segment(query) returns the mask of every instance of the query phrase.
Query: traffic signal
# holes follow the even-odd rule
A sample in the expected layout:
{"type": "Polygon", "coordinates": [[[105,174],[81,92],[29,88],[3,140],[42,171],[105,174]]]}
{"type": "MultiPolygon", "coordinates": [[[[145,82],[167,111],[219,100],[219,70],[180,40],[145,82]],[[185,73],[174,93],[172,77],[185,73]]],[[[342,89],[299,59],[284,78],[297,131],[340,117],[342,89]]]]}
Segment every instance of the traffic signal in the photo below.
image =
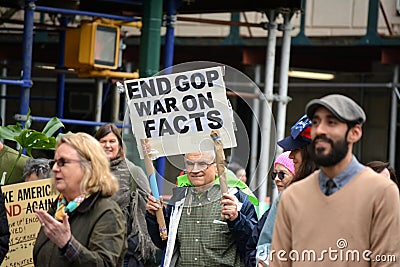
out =
{"type": "Polygon", "coordinates": [[[96,22],[90,22],[82,23],[80,27],[75,29],[67,29],[66,34],[65,57],[65,66],[80,70],[103,69],[116,69],[118,66],[119,40],[120,32],[120,27],[115,25],[110,25],[94,21],[96,22]]]}

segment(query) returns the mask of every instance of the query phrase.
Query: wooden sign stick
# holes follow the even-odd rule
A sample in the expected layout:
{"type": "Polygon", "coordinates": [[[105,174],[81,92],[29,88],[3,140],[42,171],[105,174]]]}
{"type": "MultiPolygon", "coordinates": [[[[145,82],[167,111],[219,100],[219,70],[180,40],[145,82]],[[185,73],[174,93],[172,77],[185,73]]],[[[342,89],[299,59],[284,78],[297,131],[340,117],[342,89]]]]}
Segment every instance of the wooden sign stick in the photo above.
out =
{"type": "Polygon", "coordinates": [[[147,150],[148,144],[148,139],[142,139],[142,147],[144,147],[144,159],[146,171],[149,178],[149,181],[152,194],[155,197],[160,208],[156,211],[156,215],[157,221],[159,226],[160,236],[162,240],[166,240],[168,238],[166,225],[163,213],[162,205],[160,200],[159,193],[157,185],[155,172],[153,164],[151,159],[147,150]]]}
{"type": "MultiPolygon", "coordinates": [[[[216,155],[216,161],[218,174],[220,183],[221,193],[223,194],[228,192],[228,188],[227,184],[225,168],[225,157],[224,152],[219,130],[212,130],[210,135],[214,142],[216,155]]],[[[225,215],[224,217],[223,215],[223,219],[229,219],[229,215],[225,215]]]]}

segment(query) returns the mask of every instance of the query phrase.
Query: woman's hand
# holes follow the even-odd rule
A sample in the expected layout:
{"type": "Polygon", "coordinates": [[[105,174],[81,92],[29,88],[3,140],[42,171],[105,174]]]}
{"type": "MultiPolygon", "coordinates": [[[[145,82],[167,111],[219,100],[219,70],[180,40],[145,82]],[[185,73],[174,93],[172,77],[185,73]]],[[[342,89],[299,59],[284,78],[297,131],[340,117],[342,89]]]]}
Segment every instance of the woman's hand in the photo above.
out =
{"type": "Polygon", "coordinates": [[[61,249],[68,243],[71,237],[70,225],[68,221],[68,215],[66,214],[63,215],[63,222],[59,222],[45,211],[43,210],[36,210],[35,214],[41,224],[43,228],[44,232],[49,239],[61,249]]]}
{"type": "MultiPolygon", "coordinates": [[[[148,202],[146,204],[146,209],[151,215],[155,216],[155,212],[161,207],[157,201],[154,196],[150,195],[148,195],[148,202]]],[[[161,197],[160,199],[160,204],[161,202],[161,197]]]]}

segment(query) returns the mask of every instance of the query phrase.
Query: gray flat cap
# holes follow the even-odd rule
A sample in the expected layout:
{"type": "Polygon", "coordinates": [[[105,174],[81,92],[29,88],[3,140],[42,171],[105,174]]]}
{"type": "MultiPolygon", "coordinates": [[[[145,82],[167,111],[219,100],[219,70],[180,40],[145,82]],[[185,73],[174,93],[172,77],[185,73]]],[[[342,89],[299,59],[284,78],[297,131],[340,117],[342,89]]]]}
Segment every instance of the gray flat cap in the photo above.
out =
{"type": "Polygon", "coordinates": [[[330,111],[340,120],[344,122],[351,122],[359,124],[363,124],[366,120],[366,116],[364,110],[353,100],[343,95],[335,94],[331,94],[333,95],[328,95],[323,97],[319,99],[314,99],[309,102],[306,106],[306,112],[309,118],[312,119],[315,112],[318,107],[324,107],[330,111]]]}

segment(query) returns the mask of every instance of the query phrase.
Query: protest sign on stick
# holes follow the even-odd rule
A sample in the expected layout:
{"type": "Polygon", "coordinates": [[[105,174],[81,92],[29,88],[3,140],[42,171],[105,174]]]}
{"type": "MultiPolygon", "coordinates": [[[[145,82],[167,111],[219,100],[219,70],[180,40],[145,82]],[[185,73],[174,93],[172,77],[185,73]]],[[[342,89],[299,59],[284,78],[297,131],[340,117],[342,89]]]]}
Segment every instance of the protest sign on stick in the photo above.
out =
{"type": "MultiPolygon", "coordinates": [[[[150,184],[153,195],[158,201],[159,197],[152,160],[162,156],[169,156],[188,153],[195,151],[205,151],[214,150],[214,144],[210,136],[211,130],[218,130],[222,148],[229,148],[237,146],[234,131],[234,123],[232,107],[227,99],[224,78],[224,67],[218,66],[208,68],[132,80],[124,81],[125,91],[128,102],[131,124],[141,158],[145,160],[146,169],[150,180],[150,184]],[[143,149],[143,145],[151,150],[143,149]]],[[[161,238],[166,230],[164,219],[160,208],[161,218],[157,214],[161,238]]]]}
{"type": "MultiPolygon", "coordinates": [[[[226,178],[225,161],[225,156],[223,148],[223,145],[221,141],[220,134],[218,130],[212,130],[210,135],[215,144],[216,160],[218,174],[220,183],[221,193],[223,194],[228,192],[228,187],[226,178]]],[[[229,215],[225,215],[224,217],[223,215],[223,219],[229,219],[229,215]]]]}
{"type": "Polygon", "coordinates": [[[159,226],[160,236],[162,240],[166,240],[168,236],[167,234],[167,230],[166,225],[163,214],[162,205],[157,185],[155,172],[154,167],[152,163],[150,151],[147,151],[148,145],[148,139],[143,139],[142,138],[141,143],[143,147],[146,152],[144,154],[144,159],[146,171],[149,178],[149,181],[152,195],[155,197],[160,208],[156,211],[156,215],[157,221],[159,226]]]}

